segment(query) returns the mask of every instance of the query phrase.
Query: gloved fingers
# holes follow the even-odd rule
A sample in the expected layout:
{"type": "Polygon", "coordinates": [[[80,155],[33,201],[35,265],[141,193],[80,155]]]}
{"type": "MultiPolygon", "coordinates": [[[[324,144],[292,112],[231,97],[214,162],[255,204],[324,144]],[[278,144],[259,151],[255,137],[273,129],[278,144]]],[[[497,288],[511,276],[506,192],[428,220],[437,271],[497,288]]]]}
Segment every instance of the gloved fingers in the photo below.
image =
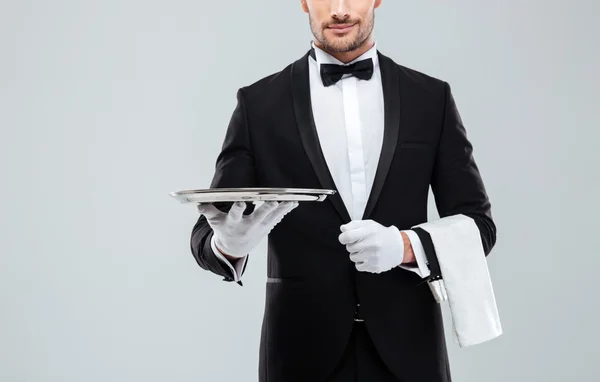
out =
{"type": "Polygon", "coordinates": [[[340,229],[342,232],[346,232],[352,230],[364,227],[371,226],[377,223],[372,220],[368,219],[370,220],[354,220],[346,224],[341,226],[340,229]]]}
{"type": "Polygon", "coordinates": [[[360,240],[349,244],[347,244],[345,246],[348,252],[351,253],[363,251],[367,249],[370,245],[370,241],[364,240],[360,240]]]}
{"type": "Polygon", "coordinates": [[[368,252],[360,251],[356,251],[358,252],[350,252],[350,253],[349,257],[352,262],[356,263],[360,263],[365,262],[369,259],[370,255],[368,252]]]}
{"type": "Polygon", "coordinates": [[[283,219],[283,217],[294,209],[299,205],[299,202],[292,202],[287,201],[281,202],[263,219],[263,224],[274,227],[276,225],[283,219]]]}
{"type": "Polygon", "coordinates": [[[198,204],[197,207],[198,212],[203,215],[209,220],[221,215],[224,215],[224,213],[216,208],[213,204],[198,204]]]}
{"type": "Polygon", "coordinates": [[[232,206],[229,211],[228,215],[232,221],[240,221],[246,208],[246,203],[242,201],[236,201],[232,206]]]}
{"type": "Polygon", "coordinates": [[[266,201],[261,205],[253,211],[254,212],[250,215],[253,221],[259,222],[261,221],[267,216],[276,208],[278,207],[278,202],[276,201],[266,201]]]}
{"type": "Polygon", "coordinates": [[[353,225],[354,228],[348,229],[341,233],[338,237],[339,242],[344,245],[348,244],[355,243],[365,238],[372,230],[371,226],[359,225],[353,225]]]}
{"type": "Polygon", "coordinates": [[[355,263],[355,267],[358,271],[365,272],[369,272],[371,268],[370,265],[367,261],[363,262],[359,262],[355,263]]]}

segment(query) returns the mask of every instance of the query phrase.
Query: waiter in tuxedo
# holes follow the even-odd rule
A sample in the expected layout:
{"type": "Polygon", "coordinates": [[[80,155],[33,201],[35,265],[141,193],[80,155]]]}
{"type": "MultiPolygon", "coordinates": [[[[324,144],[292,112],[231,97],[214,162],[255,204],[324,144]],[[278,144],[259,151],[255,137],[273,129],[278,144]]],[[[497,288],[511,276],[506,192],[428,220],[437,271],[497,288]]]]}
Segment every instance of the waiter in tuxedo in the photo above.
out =
{"type": "Polygon", "coordinates": [[[494,246],[496,234],[487,194],[448,83],[398,64],[378,51],[373,38],[374,13],[382,0],[302,0],[301,7],[308,14],[314,39],[309,51],[284,69],[238,90],[237,101],[216,166],[211,188],[246,187],[332,188],[338,192],[320,203],[267,202],[263,204],[199,205],[200,216],[191,233],[191,251],[202,268],[240,285],[248,260],[248,253],[262,240],[268,236],[268,264],[265,307],[260,346],[259,378],[261,382],[451,382],[440,306],[433,297],[426,283],[441,276],[431,236],[417,225],[426,221],[428,192],[431,185],[440,219],[461,213],[473,219],[477,226],[486,257],[494,246]]]}

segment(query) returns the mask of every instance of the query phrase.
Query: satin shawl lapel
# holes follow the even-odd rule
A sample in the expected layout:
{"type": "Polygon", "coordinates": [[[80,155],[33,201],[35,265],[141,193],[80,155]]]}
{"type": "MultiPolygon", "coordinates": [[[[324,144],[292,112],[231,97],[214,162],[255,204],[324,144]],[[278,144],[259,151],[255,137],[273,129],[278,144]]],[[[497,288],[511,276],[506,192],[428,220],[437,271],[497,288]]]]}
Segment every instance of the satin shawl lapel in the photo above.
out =
{"type": "Polygon", "coordinates": [[[384,102],[384,134],[381,153],[371,192],[368,199],[363,217],[363,219],[370,219],[375,206],[387,177],[397,144],[400,126],[400,111],[401,107],[399,67],[389,58],[378,52],[379,63],[381,72],[384,102]]]}

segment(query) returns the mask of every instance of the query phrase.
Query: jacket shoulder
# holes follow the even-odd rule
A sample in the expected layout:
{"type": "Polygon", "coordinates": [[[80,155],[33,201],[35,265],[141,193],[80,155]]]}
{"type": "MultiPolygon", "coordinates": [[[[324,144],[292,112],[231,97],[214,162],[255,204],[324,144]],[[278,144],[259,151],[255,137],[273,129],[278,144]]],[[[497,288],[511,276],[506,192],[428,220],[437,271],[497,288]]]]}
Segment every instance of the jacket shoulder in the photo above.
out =
{"type": "Polygon", "coordinates": [[[291,69],[293,64],[289,64],[284,68],[276,72],[272,73],[249,84],[241,87],[241,91],[245,93],[249,98],[271,93],[279,89],[283,90],[289,86],[290,81],[291,69]]]}
{"type": "Polygon", "coordinates": [[[449,86],[447,82],[442,79],[435,77],[431,75],[415,69],[399,64],[389,57],[380,54],[382,60],[389,60],[389,63],[396,67],[398,71],[402,81],[417,88],[420,88],[424,90],[437,92],[440,91],[444,92],[446,87],[449,86]]]}
{"type": "Polygon", "coordinates": [[[425,73],[402,65],[397,64],[400,70],[404,75],[412,80],[417,83],[421,83],[425,85],[439,86],[443,86],[447,83],[445,81],[425,73]]]}

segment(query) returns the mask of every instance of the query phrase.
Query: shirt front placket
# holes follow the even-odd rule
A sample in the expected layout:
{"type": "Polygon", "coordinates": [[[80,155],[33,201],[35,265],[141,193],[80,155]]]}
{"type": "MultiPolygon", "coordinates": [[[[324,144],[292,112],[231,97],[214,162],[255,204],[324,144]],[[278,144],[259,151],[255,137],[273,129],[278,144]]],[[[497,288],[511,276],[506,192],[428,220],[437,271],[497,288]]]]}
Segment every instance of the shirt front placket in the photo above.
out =
{"type": "Polygon", "coordinates": [[[342,87],[345,127],[347,143],[352,199],[351,218],[354,220],[361,220],[367,201],[366,172],[364,156],[365,158],[362,135],[362,130],[358,97],[358,79],[353,76],[345,76],[340,82],[342,87]]]}

